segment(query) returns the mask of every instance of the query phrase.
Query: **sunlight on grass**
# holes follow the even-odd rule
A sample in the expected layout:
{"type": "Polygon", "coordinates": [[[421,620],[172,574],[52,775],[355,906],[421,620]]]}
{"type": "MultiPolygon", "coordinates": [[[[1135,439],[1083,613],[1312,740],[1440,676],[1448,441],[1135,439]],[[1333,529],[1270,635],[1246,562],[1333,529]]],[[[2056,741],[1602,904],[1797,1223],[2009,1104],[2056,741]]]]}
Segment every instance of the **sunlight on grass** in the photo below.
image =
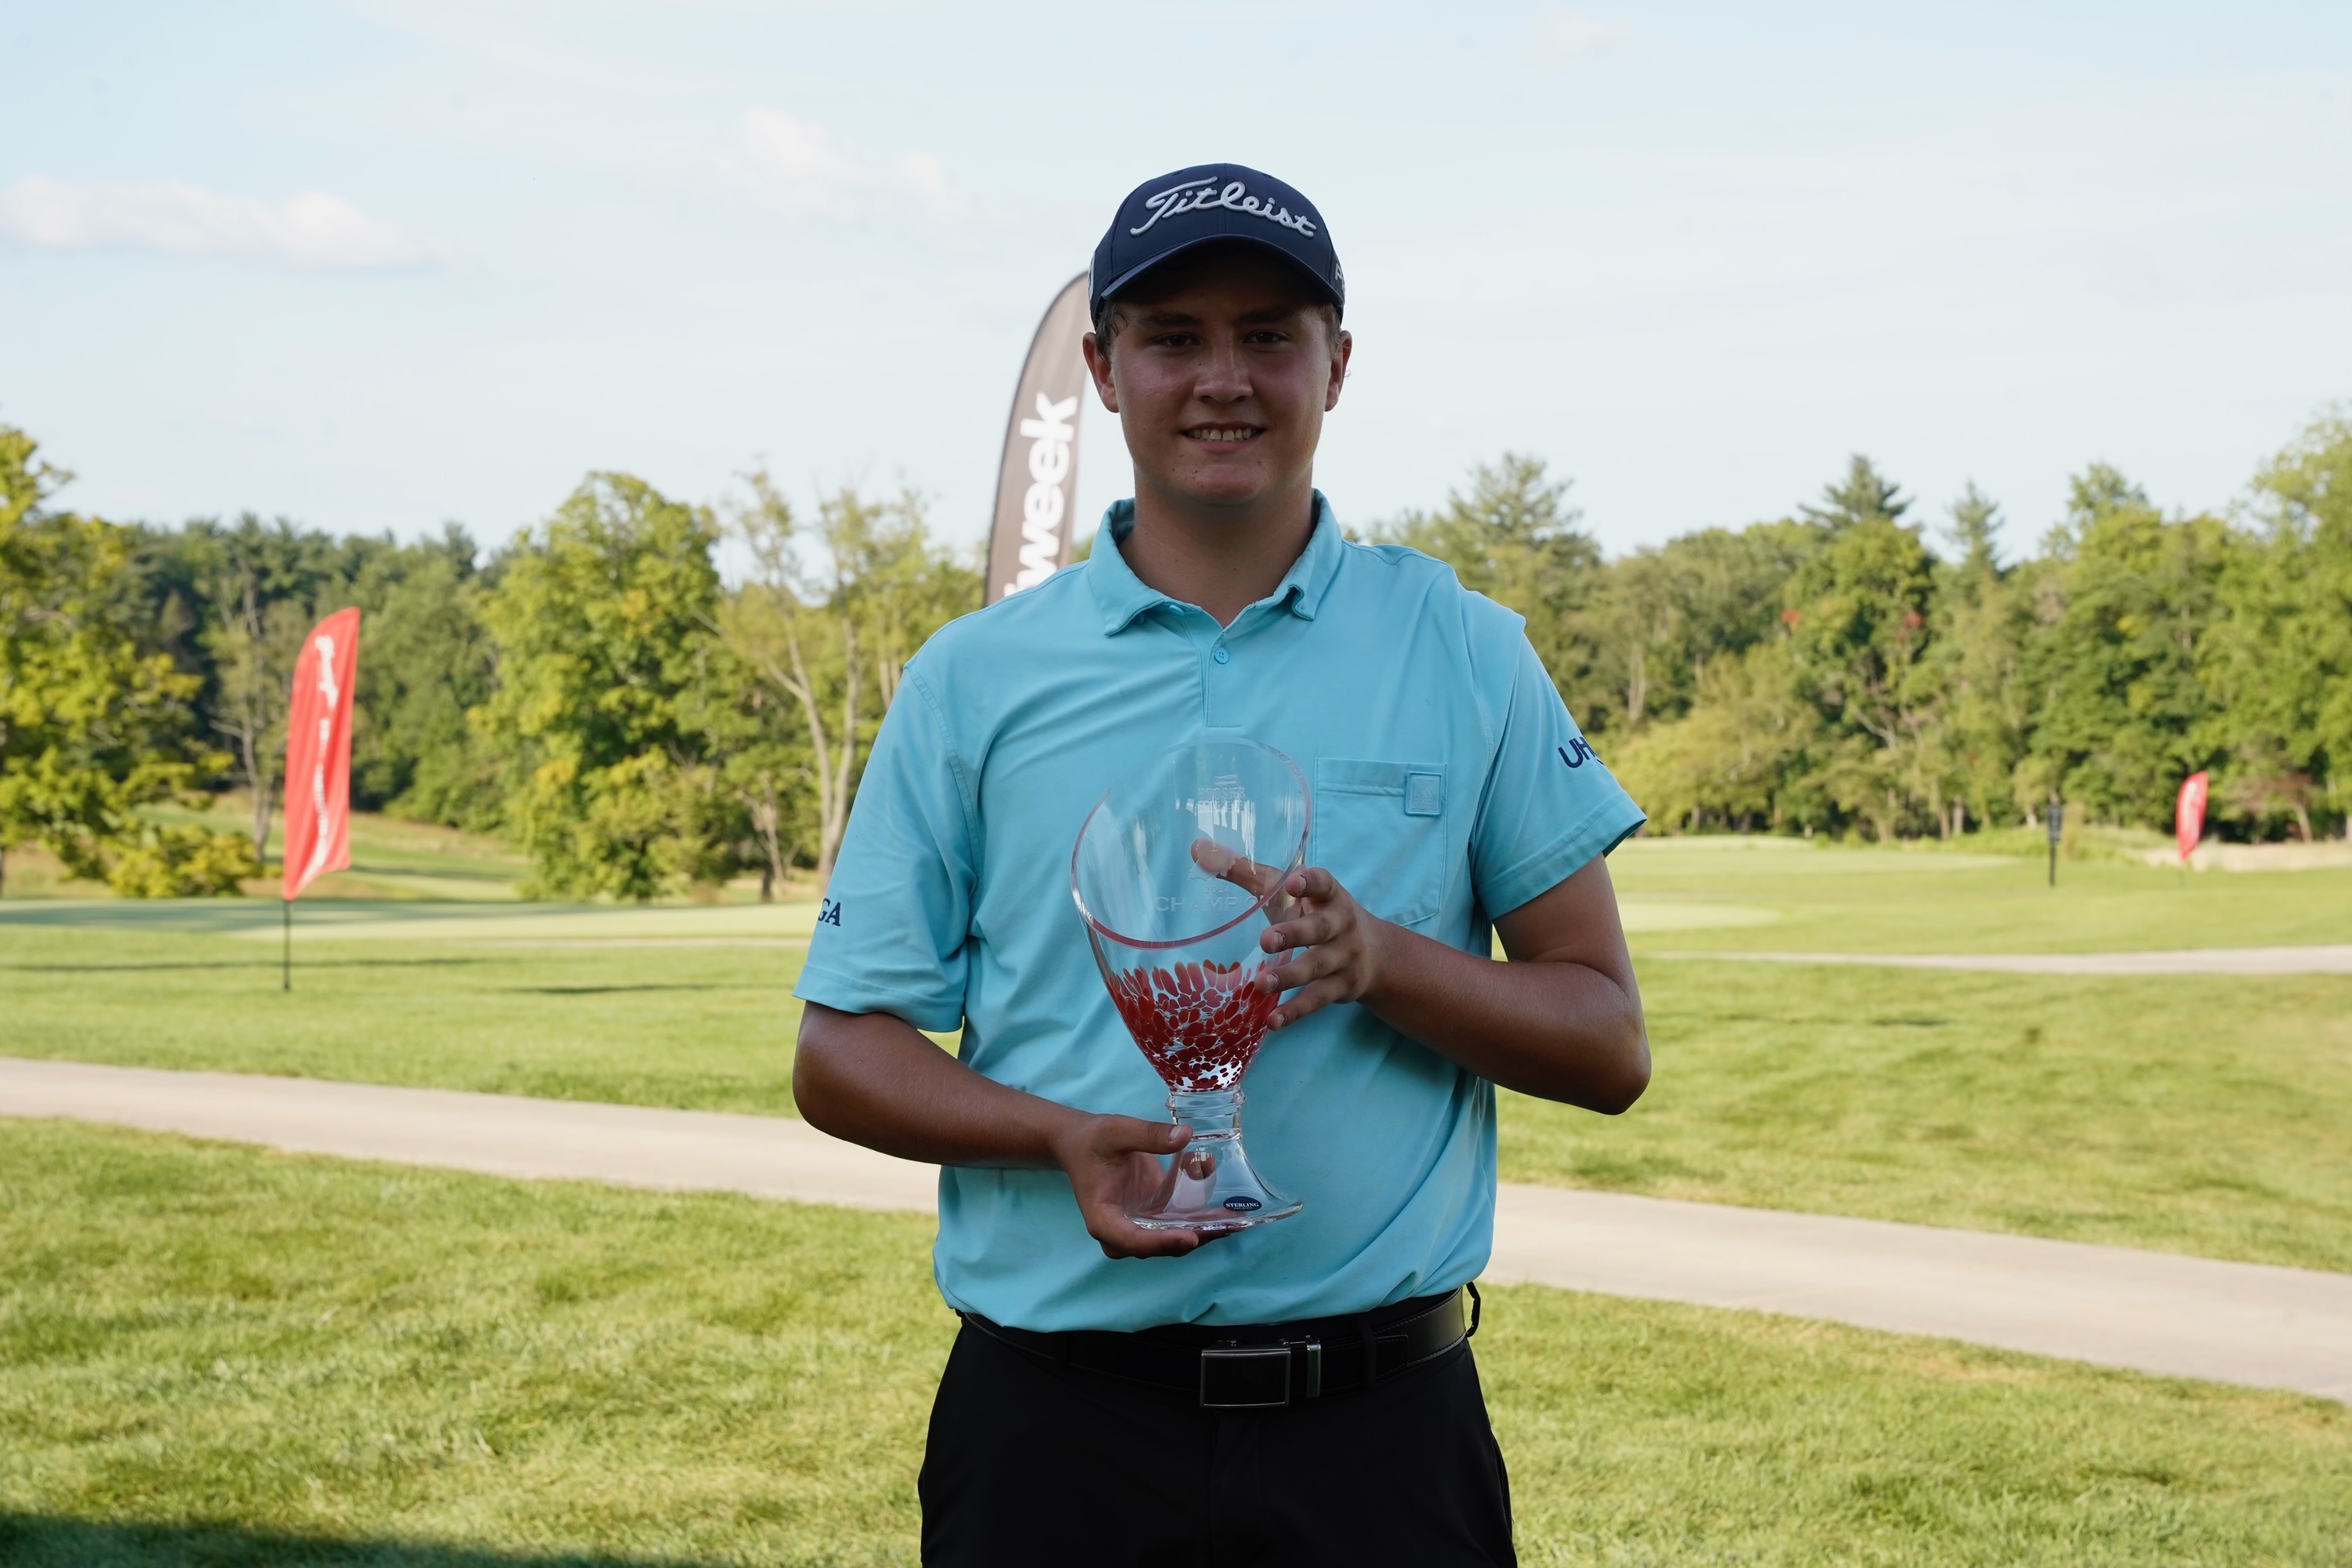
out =
{"type": "Polygon", "coordinates": [[[1760,906],[1698,901],[1677,903],[1635,899],[1620,900],[1620,917],[1624,930],[1630,934],[1772,924],[1783,918],[1777,910],[1760,906]]]}
{"type": "MultiPolygon", "coordinates": [[[[0,1558],[32,1568],[340,1561],[239,1548],[271,1536],[383,1542],[374,1568],[460,1568],[458,1550],[596,1553],[674,1563],[912,1563],[915,1474],[929,1396],[954,1323],[929,1282],[927,1218],[385,1168],[50,1124],[22,1124],[0,1142],[0,1558]]],[[[2023,1565],[2326,1562],[2352,1508],[2352,1410],[2319,1400],[2169,1381],[1772,1318],[1517,1289],[1491,1292],[1477,1352],[1513,1479],[1523,1562],[1600,1566],[1848,1563],[2023,1565]]]]}
{"type": "Polygon", "coordinates": [[[2352,979],[2332,976],[2079,978],[1652,961],[1640,967],[1655,1067],[1650,1090],[1627,1116],[1611,1120],[1506,1092],[1498,1117],[1505,1178],[1608,1188],[1669,1197],[2014,1232],[2352,1271],[2352,979]]]}
{"type": "MultiPolygon", "coordinates": [[[[1866,849],[1673,850],[1624,867],[1657,1074],[1645,1100],[1617,1120],[1505,1094],[1499,1124],[1505,1177],[1708,1201],[2001,1230],[2336,1269],[2352,1266],[2352,979],[2327,976],[2085,978],[1772,967],[1643,957],[1653,911],[1697,913],[1671,945],[1932,949],[1968,931],[1993,948],[2025,947],[2033,920],[2065,917],[2084,946],[2117,946],[2148,909],[2201,911],[2218,937],[2344,926],[2347,886],[2336,873],[2176,879],[2117,862],[2071,869],[2057,896],[2009,870],[1772,879],[1772,865],[1878,855],[1866,849]],[[1768,910],[1786,911],[1769,927],[1717,925],[1727,912],[1768,910]]],[[[814,905],[634,908],[320,901],[300,909],[294,992],[278,992],[275,905],[238,900],[156,904],[106,900],[0,901],[0,1053],[148,1066],[205,1068],[787,1115],[798,1005],[791,996],[814,905]]]]}

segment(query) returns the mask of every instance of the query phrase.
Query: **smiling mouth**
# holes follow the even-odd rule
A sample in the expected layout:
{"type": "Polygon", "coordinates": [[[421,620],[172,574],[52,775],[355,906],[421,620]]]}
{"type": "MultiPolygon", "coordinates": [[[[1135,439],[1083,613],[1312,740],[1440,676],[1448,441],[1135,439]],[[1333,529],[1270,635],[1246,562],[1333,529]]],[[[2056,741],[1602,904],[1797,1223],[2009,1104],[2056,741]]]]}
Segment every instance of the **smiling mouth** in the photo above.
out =
{"type": "Polygon", "coordinates": [[[1188,440],[1213,447],[1232,449],[1253,441],[1264,433],[1264,427],[1244,425],[1203,425],[1184,429],[1183,434],[1188,440]]]}

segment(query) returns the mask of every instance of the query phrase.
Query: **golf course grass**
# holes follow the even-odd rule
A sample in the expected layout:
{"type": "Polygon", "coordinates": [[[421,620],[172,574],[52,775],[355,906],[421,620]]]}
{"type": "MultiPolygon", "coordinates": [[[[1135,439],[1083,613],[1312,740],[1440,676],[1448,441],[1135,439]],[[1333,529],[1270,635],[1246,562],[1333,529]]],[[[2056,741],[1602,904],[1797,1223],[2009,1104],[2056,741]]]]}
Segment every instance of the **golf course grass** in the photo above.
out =
{"type": "Polygon", "coordinates": [[[1499,1118],[1502,1172],[1508,1179],[2132,1246],[2235,1259],[2352,1271],[2352,976],[2087,978],[1652,961],[1640,969],[1657,1068],[1652,1088],[1632,1112],[1612,1121],[1507,1092],[1499,1118]]]}
{"type": "MultiPolygon", "coordinates": [[[[930,1388],[955,1324],[929,1286],[925,1217],[496,1179],[269,1153],[99,1129],[19,1122],[0,1142],[0,1559],[17,1568],[318,1563],[424,1568],[528,1564],[912,1563],[915,1472],[930,1388]]],[[[1491,1291],[1477,1351],[1514,1483],[1522,1560],[1532,1564],[2317,1564],[2339,1561],[2352,1502],[2352,1409],[2320,1400],[2163,1380],[1818,1324],[1524,1289],[1491,1291]]]]}
{"type": "MultiPolygon", "coordinates": [[[[1633,843],[1612,860],[1630,911],[1658,1071],[1634,1111],[1613,1121],[1507,1094],[1500,1122],[1505,1178],[2131,1245],[2238,1259],[2352,1270],[2352,976],[2047,976],[1725,963],[1674,954],[1730,947],[1857,952],[1905,937],[1911,951],[2109,949],[2165,943],[2148,909],[2176,923],[2169,944],[2352,941],[2352,872],[2175,875],[2118,861],[2066,863],[2053,895],[2040,864],[2021,858],[1720,839],[1633,843]]],[[[443,1087],[559,1098],[791,1115],[792,985],[815,909],[807,903],[628,908],[381,900],[307,900],[297,916],[295,990],[280,994],[275,901],[9,900],[0,900],[0,1054],[443,1087]]]]}
{"type": "MultiPolygon", "coordinates": [[[[656,1564],[912,1563],[921,1427],[953,1323],[929,1280],[929,1218],[394,1169],[61,1124],[0,1122],[0,1563],[37,1568],[328,1563],[385,1568],[623,1568],[656,1564]]],[[[2066,862],[2053,893],[2039,862],[2012,856],[1716,840],[1633,843],[1612,860],[1644,987],[1658,1076],[1632,1114],[1609,1120],[1507,1095],[1500,1118],[1505,1177],[2352,1269],[2352,977],[2060,977],[1710,962],[1708,952],[2050,952],[2352,942],[2352,872],[2177,876],[2117,861],[2066,862]]],[[[1789,1320],[1517,1288],[1491,1292],[1479,1359],[1513,1475],[1523,1562],[1589,1564],[2342,1564],[2352,1510],[2352,1409],[2325,1401],[2160,1379],[1789,1320]]],[[[297,911],[293,992],[280,993],[276,902],[0,899],[0,1054],[300,1076],[789,1115],[793,981],[814,910],[808,903],[565,908],[513,901],[513,857],[465,836],[363,822],[354,872],[297,911]]]]}
{"type": "Polygon", "coordinates": [[[1636,839],[1611,856],[1612,873],[1639,952],[1751,951],[1853,952],[2061,952],[2352,943],[2352,867],[2276,873],[2179,872],[2117,859],[2062,860],[2052,888],[2043,858],[1921,846],[1897,848],[1836,847],[1785,837],[1636,839]],[[1763,911],[1769,917],[1668,930],[1669,910],[1696,905],[1763,911]]]}

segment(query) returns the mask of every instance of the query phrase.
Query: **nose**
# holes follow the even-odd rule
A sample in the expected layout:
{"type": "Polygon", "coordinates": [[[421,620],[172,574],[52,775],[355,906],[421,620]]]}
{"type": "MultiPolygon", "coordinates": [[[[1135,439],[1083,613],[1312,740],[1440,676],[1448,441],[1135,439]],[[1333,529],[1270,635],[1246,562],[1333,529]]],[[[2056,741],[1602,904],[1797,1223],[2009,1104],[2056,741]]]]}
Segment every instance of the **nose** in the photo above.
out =
{"type": "Polygon", "coordinates": [[[1237,339],[1227,337],[1213,342],[1202,361],[1195,388],[1196,395],[1211,403],[1230,404],[1244,401],[1253,392],[1246,358],[1242,354],[1237,339]]]}

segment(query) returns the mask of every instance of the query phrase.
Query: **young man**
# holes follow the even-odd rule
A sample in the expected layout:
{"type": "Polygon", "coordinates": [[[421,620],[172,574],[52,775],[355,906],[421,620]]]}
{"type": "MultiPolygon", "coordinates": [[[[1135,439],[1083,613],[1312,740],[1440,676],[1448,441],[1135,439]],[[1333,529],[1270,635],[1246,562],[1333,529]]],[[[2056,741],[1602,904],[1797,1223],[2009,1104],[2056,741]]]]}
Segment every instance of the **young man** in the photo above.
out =
{"type": "Polygon", "coordinates": [[[1643,819],[1586,745],[1514,616],[1412,550],[1348,544],[1311,475],[1324,415],[1338,404],[1350,354],[1341,271],[1318,211],[1293,188],[1223,163],[1178,171],[1129,195],[1095,255],[1087,363],[1132,455],[1136,495],[1109,510],[1088,563],[943,629],[912,662],[874,750],[797,994],[807,1002],[793,1082],[803,1116],[834,1134],[942,1167],[936,1278],[963,1323],[939,1392],[920,1482],[929,1564],[1486,1563],[1513,1561],[1507,1489],[1469,1351],[1464,1290],[1487,1260],[1496,1182],[1495,1084],[1614,1114],[1640,1096],[1650,1070],[1639,1001],[1602,855],[1643,819]],[[1297,761],[1313,786],[1314,826],[1295,912],[1266,936],[1286,998],[1246,1084],[1253,1157],[1307,1207],[1297,1217],[1218,1239],[1136,1227],[1119,1203],[1132,1161],[1177,1148],[1160,1083],[1111,1006],[1066,888],[1071,843],[1094,800],[1150,755],[1191,738],[1223,734],[1265,741],[1297,761]],[[917,1033],[963,1028],[958,1058],[917,1033]],[[1489,960],[1491,928],[1513,962],[1489,960]]]}

